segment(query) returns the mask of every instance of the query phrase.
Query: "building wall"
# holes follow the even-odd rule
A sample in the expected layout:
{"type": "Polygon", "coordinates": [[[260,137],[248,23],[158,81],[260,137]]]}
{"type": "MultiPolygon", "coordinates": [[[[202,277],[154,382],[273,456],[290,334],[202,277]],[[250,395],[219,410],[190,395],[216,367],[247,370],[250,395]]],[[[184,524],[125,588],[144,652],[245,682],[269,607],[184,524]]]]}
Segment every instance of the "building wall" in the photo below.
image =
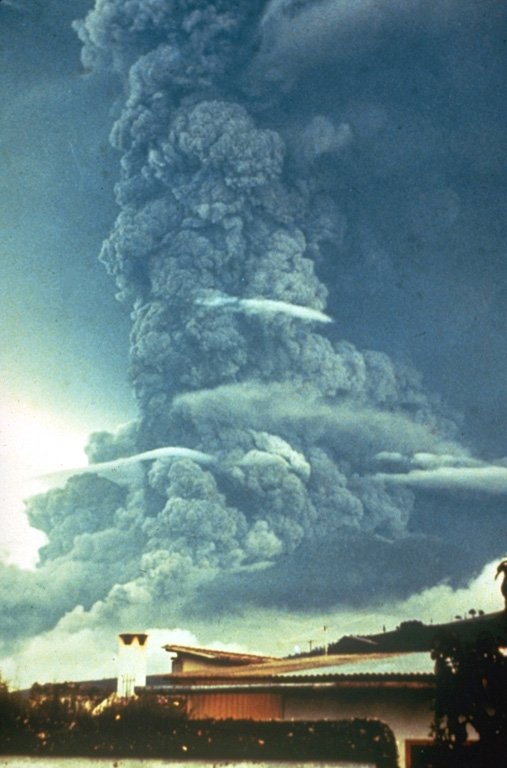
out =
{"type": "Polygon", "coordinates": [[[196,658],[179,655],[177,658],[173,659],[172,666],[172,673],[191,672],[200,672],[211,668],[211,669],[216,670],[217,666],[215,662],[202,658],[196,658]]]}
{"type": "Polygon", "coordinates": [[[280,693],[229,692],[189,693],[187,697],[189,719],[238,719],[299,721],[304,720],[344,720],[354,718],[376,718],[387,724],[395,734],[401,767],[405,766],[405,742],[409,739],[428,739],[432,717],[432,690],[424,687],[412,689],[364,687],[360,688],[342,688],[329,691],[288,692],[280,693]]]}
{"type": "Polygon", "coordinates": [[[428,739],[433,714],[431,709],[432,691],[424,688],[418,689],[408,689],[365,688],[361,689],[341,689],[332,693],[320,694],[314,692],[307,694],[293,693],[285,695],[283,716],[285,720],[316,720],[320,719],[377,718],[390,726],[396,737],[401,767],[405,766],[405,740],[410,739],[428,739]]]}
{"type": "Polygon", "coordinates": [[[281,694],[271,693],[196,693],[188,697],[188,711],[190,719],[204,719],[208,718],[225,719],[279,720],[283,720],[283,703],[281,694]]]}

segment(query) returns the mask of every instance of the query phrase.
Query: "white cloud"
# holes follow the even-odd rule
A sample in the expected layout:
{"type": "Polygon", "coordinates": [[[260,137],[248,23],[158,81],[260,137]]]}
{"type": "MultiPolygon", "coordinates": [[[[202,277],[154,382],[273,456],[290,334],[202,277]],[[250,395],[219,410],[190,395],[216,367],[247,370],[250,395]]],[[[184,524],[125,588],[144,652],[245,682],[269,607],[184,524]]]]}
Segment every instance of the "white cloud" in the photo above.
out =
{"type": "Polygon", "coordinates": [[[507,494],[507,467],[492,465],[484,466],[460,467],[443,466],[433,469],[415,469],[405,473],[392,474],[384,473],[378,473],[376,477],[388,483],[444,492],[457,490],[469,492],[493,494],[507,494]]]}
{"type": "Polygon", "coordinates": [[[141,466],[144,462],[162,459],[175,459],[188,458],[198,463],[207,464],[214,462],[212,456],[195,450],[183,447],[166,446],[123,458],[88,465],[84,467],[78,467],[47,474],[37,479],[44,486],[44,490],[57,487],[63,487],[68,479],[74,476],[89,474],[97,475],[121,485],[132,485],[143,477],[141,466]]]}

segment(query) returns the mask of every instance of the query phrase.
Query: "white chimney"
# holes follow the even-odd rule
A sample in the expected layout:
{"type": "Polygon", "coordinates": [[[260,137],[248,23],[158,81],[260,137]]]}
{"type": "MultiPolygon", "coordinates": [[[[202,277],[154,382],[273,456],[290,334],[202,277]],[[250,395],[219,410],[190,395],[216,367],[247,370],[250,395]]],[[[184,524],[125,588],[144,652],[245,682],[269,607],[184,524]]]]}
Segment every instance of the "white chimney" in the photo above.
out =
{"type": "Polygon", "coordinates": [[[147,666],[146,657],[146,652],[148,635],[144,633],[123,633],[119,635],[119,671],[117,685],[117,696],[121,698],[128,698],[134,695],[136,686],[143,687],[146,685],[146,670],[147,666]]]}

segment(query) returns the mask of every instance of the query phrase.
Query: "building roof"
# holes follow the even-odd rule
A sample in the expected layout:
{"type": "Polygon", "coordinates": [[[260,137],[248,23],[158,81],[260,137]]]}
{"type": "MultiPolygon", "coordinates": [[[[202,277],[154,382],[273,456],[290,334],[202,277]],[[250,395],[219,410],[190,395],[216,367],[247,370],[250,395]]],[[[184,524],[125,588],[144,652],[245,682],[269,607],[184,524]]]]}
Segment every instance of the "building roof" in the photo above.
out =
{"type": "Polygon", "coordinates": [[[233,680],[238,681],[267,679],[271,680],[288,677],[345,676],[356,674],[391,675],[429,674],[433,671],[429,654],[379,653],[365,654],[328,655],[305,657],[269,658],[260,663],[253,663],[231,666],[210,668],[170,674],[164,677],[174,683],[192,684],[199,680],[206,684],[220,681],[233,680]]]}
{"type": "Polygon", "coordinates": [[[319,688],[326,684],[330,687],[339,688],[362,687],[380,687],[384,688],[393,687],[434,687],[436,680],[434,673],[409,673],[405,672],[393,673],[366,673],[343,673],[339,674],[333,673],[318,675],[294,676],[276,676],[273,681],[282,685],[287,683],[295,686],[309,684],[319,688]]]}
{"type": "Polygon", "coordinates": [[[162,647],[167,651],[171,653],[175,653],[181,657],[193,658],[210,662],[220,666],[239,666],[263,664],[274,659],[274,657],[270,656],[247,653],[242,653],[204,648],[198,648],[189,646],[175,645],[169,644],[162,647]]]}
{"type": "Polygon", "coordinates": [[[435,675],[420,673],[397,673],[383,674],[367,673],[365,674],[331,674],[288,677],[275,675],[256,678],[241,677],[233,678],[229,677],[213,678],[200,676],[195,678],[175,679],[168,685],[150,688],[151,692],[176,694],[201,693],[252,693],[315,692],[322,693],[345,689],[366,690],[433,690],[436,684],[435,675]]]}
{"type": "Polygon", "coordinates": [[[318,666],[293,670],[281,674],[295,676],[321,673],[325,670],[325,674],[419,674],[432,674],[434,669],[434,663],[429,653],[377,653],[373,654],[355,655],[347,655],[339,665],[329,664],[324,667],[318,666]]]}

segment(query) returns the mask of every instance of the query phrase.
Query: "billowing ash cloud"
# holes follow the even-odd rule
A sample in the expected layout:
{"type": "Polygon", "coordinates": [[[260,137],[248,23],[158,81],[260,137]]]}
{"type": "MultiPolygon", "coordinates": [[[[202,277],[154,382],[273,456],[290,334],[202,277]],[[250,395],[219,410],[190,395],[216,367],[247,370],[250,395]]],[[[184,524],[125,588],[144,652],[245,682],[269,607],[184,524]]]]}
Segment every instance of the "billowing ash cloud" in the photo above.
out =
{"type": "MultiPolygon", "coordinates": [[[[67,612],[63,625],[76,631],[85,625],[159,625],[249,606],[315,609],[402,596],[447,578],[454,584],[479,566],[483,552],[465,557],[462,539],[423,521],[417,495],[405,484],[380,473],[379,455],[396,467],[404,455],[452,456],[466,467],[470,454],[459,444],[457,426],[437,398],[427,395],[415,371],[378,351],[362,350],[330,331],[326,277],[347,233],[347,200],[343,186],[329,180],[340,159],[384,130],[389,119],[381,104],[356,103],[342,119],[326,113],[284,117],[276,102],[286,100],[320,29],[304,26],[305,14],[320,13],[321,29],[343,30],[367,19],[372,43],[389,22],[393,3],[257,2],[250,0],[102,0],[76,28],[83,43],[83,65],[117,71],[125,89],[125,102],[111,132],[111,142],[121,154],[121,175],[115,190],[120,212],[100,256],[115,281],[120,299],[132,310],[131,373],[140,420],[115,436],[102,432],[90,438],[90,470],[28,503],[29,521],[48,535],[38,571],[26,581],[50,585],[57,573],[59,601],[52,587],[34,621],[36,629],[46,629],[67,612]],[[285,51],[292,52],[294,35],[301,39],[300,55],[284,83],[273,74],[285,51]],[[139,469],[124,485],[106,471],[134,465],[139,469]]],[[[372,236],[375,224],[363,221],[356,231],[382,268],[393,269],[372,236]]],[[[444,186],[432,203],[447,223],[459,202],[444,186]]],[[[13,606],[20,630],[22,634],[24,605],[13,606]]],[[[394,143],[390,150],[394,166],[398,162],[394,143]]]]}

